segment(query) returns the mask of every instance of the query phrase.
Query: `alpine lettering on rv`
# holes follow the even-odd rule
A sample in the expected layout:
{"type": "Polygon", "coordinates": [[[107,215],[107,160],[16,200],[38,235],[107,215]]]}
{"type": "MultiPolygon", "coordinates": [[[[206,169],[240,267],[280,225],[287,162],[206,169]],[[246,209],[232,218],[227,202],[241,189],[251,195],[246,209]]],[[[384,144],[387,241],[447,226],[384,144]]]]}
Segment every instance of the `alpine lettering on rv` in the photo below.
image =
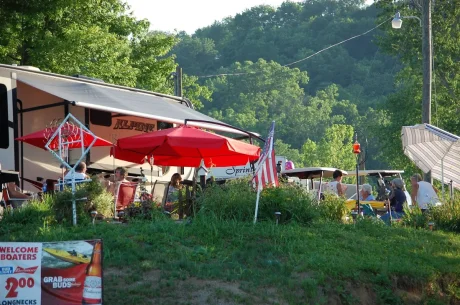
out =
{"type": "Polygon", "coordinates": [[[154,131],[155,127],[155,124],[146,123],[121,119],[117,119],[117,120],[113,129],[125,129],[141,131],[145,132],[149,132],[154,131]]]}

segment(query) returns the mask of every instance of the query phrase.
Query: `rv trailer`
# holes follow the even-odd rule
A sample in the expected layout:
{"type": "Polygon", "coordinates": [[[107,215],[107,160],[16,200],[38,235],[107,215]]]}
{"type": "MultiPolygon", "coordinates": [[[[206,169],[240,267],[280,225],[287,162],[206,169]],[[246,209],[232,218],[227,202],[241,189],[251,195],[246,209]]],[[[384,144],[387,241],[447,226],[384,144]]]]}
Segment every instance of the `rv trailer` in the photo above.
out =
{"type": "MultiPolygon", "coordinates": [[[[126,87],[109,84],[99,80],[79,77],[73,77],[44,72],[36,68],[6,65],[0,64],[0,163],[3,170],[11,169],[20,172],[22,189],[35,190],[37,177],[48,179],[59,179],[61,172],[60,164],[48,151],[14,140],[17,138],[44,129],[52,123],[64,118],[70,113],[83,123],[96,135],[113,143],[120,138],[171,127],[180,124],[184,124],[186,120],[188,125],[241,135],[246,133],[241,131],[194,110],[190,102],[182,98],[126,87]]],[[[146,177],[156,180],[169,181],[173,173],[180,172],[185,179],[192,179],[193,168],[163,167],[133,164],[117,160],[110,156],[110,147],[93,147],[85,159],[89,171],[113,171],[116,166],[126,166],[130,175],[138,175],[142,173],[141,166],[146,177]]],[[[69,164],[79,159],[80,151],[69,151],[69,164]]]]}

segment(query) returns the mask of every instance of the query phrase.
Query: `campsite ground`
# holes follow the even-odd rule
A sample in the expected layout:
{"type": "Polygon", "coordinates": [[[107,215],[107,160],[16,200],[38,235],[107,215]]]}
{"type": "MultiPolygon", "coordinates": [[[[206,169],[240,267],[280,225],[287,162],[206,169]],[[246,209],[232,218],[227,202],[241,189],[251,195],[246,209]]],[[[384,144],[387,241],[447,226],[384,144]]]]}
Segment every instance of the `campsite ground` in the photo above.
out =
{"type": "Polygon", "coordinates": [[[209,218],[178,224],[169,219],[146,220],[117,225],[105,223],[81,225],[75,228],[44,224],[40,226],[13,224],[0,227],[1,240],[14,241],[42,241],[75,240],[102,238],[104,250],[104,298],[106,304],[314,304],[457,304],[460,297],[459,283],[460,267],[460,237],[455,234],[406,228],[392,228],[366,221],[349,225],[325,222],[304,226],[292,224],[278,226],[271,222],[264,222],[256,224],[228,221],[215,221],[209,218]]]}

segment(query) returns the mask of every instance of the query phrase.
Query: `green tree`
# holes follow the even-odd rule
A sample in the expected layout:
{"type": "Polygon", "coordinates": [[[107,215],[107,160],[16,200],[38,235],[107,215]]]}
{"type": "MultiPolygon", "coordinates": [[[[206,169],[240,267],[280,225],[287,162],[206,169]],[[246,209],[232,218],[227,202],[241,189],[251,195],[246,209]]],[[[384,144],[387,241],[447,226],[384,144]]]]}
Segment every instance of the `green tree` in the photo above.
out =
{"type": "MultiPolygon", "coordinates": [[[[405,67],[398,75],[396,84],[397,92],[388,96],[385,103],[379,107],[379,112],[383,118],[375,128],[376,140],[382,144],[383,159],[393,166],[412,171],[414,164],[403,155],[401,139],[401,127],[421,123],[422,93],[422,56],[421,52],[422,40],[422,30],[418,21],[410,19],[404,19],[402,28],[398,30],[392,29],[390,22],[385,26],[384,31],[378,40],[379,47],[387,53],[400,58],[405,67]]],[[[460,51],[460,24],[457,19],[460,14],[460,7],[457,1],[436,1],[432,11],[433,50],[434,58],[432,109],[432,123],[451,132],[459,134],[460,130],[460,121],[458,117],[460,89],[460,63],[457,58],[460,51]]],[[[421,16],[420,2],[414,1],[409,7],[402,1],[378,0],[377,5],[381,10],[379,23],[393,15],[396,11],[400,11],[402,16],[421,16]]]]}
{"type": "MultiPolygon", "coordinates": [[[[159,32],[149,32],[149,23],[145,20],[137,20],[129,11],[129,7],[123,0],[36,0],[32,1],[0,0],[0,19],[2,23],[0,30],[0,61],[5,63],[36,66],[43,70],[68,75],[81,74],[102,79],[107,82],[149,90],[172,94],[173,87],[167,80],[175,69],[176,65],[174,56],[168,55],[178,40],[172,35],[159,32]]],[[[192,77],[184,80],[184,89],[198,109],[203,101],[209,100],[210,91],[196,83],[197,79],[192,77]]]]}
{"type": "Polygon", "coordinates": [[[346,125],[337,125],[335,124],[328,128],[327,129],[324,138],[317,143],[310,140],[307,140],[303,146],[301,152],[304,165],[309,166],[327,166],[345,169],[350,169],[354,167],[356,163],[355,155],[352,153],[351,148],[352,147],[354,130],[352,126],[346,125]]]}
{"type": "Polygon", "coordinates": [[[242,128],[263,133],[274,119],[277,123],[277,133],[280,138],[286,139],[298,133],[298,129],[302,126],[302,114],[298,112],[305,109],[303,105],[304,93],[300,85],[308,80],[307,74],[296,69],[291,69],[274,62],[268,62],[261,59],[256,62],[235,63],[231,68],[225,69],[218,72],[238,74],[208,79],[206,83],[213,91],[212,104],[206,104],[205,108],[212,116],[242,128]]]}

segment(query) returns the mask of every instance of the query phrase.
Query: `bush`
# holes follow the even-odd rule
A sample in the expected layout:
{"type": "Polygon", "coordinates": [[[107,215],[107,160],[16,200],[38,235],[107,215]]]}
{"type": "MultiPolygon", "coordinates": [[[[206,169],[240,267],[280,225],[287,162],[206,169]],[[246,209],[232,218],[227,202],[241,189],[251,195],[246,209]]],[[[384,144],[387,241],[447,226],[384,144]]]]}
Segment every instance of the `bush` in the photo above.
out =
{"type": "Polygon", "coordinates": [[[96,210],[99,215],[106,217],[113,217],[113,209],[114,199],[111,193],[107,192],[97,179],[93,179],[91,182],[83,183],[77,185],[75,195],[73,196],[71,188],[67,187],[61,192],[56,193],[53,197],[52,203],[56,216],[56,220],[61,223],[66,222],[70,222],[72,218],[72,199],[76,198],[77,215],[78,221],[90,221],[90,212],[96,210]]]}
{"type": "Polygon", "coordinates": [[[154,201],[150,200],[144,200],[140,202],[133,202],[126,210],[128,219],[152,220],[157,219],[162,219],[167,218],[163,212],[160,204],[154,201]]]}
{"type": "Polygon", "coordinates": [[[415,228],[425,228],[429,225],[428,224],[430,217],[429,218],[429,213],[422,213],[421,209],[417,207],[410,208],[406,207],[404,209],[405,213],[401,220],[401,224],[407,226],[415,228]]]}
{"type": "MultiPolygon", "coordinates": [[[[303,224],[307,224],[311,222],[319,216],[316,203],[315,203],[310,195],[303,189],[295,184],[285,183],[280,183],[280,186],[276,188],[265,188],[261,193],[259,207],[258,219],[263,220],[274,220],[274,212],[280,212],[280,223],[285,223],[290,221],[294,221],[303,224]]],[[[253,204],[254,207],[255,202],[253,204]]]]}
{"type": "Polygon", "coordinates": [[[460,200],[451,202],[447,202],[442,205],[437,207],[433,207],[429,209],[429,214],[431,221],[433,221],[438,229],[460,233],[460,200]]]}
{"type": "Polygon", "coordinates": [[[227,181],[225,184],[211,184],[197,197],[196,202],[200,214],[212,214],[219,220],[227,220],[232,219],[242,221],[249,221],[253,219],[256,199],[256,193],[253,189],[249,179],[235,179],[227,181]]]}
{"type": "Polygon", "coordinates": [[[56,222],[55,216],[52,204],[52,197],[48,195],[43,197],[43,201],[33,200],[19,208],[12,210],[5,210],[1,222],[1,226],[5,228],[11,226],[22,226],[26,225],[39,226],[52,224],[56,222]]]}
{"type": "Polygon", "coordinates": [[[345,204],[346,200],[345,198],[335,196],[335,195],[326,193],[324,199],[319,203],[318,208],[321,218],[322,219],[332,221],[342,221],[344,217],[348,214],[348,210],[345,204]]]}
{"type": "MultiPolygon", "coordinates": [[[[250,179],[235,179],[227,181],[224,185],[211,185],[205,189],[203,194],[197,198],[197,203],[200,208],[200,214],[211,214],[219,220],[253,221],[254,215],[257,192],[253,189],[250,179]]],[[[299,186],[288,183],[280,183],[280,187],[275,188],[267,187],[261,192],[259,201],[258,220],[262,221],[266,220],[271,221],[275,220],[275,212],[280,212],[280,222],[283,223],[294,221],[303,224],[307,224],[320,216],[317,206],[309,194],[299,186]]]]}

